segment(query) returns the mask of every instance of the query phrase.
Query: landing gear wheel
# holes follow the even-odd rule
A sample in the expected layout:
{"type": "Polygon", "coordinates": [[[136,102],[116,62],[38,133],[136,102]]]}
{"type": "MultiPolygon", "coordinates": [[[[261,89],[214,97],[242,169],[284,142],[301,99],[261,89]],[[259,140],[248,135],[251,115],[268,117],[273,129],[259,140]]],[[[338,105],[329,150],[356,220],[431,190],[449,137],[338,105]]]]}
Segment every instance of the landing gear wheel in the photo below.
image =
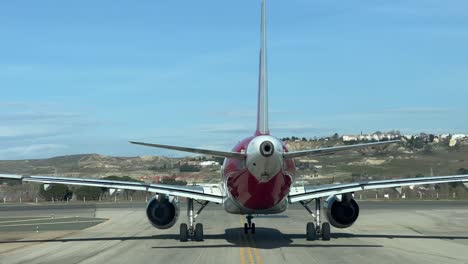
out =
{"type": "Polygon", "coordinates": [[[329,241],[331,236],[330,225],[329,223],[323,223],[322,226],[322,240],[327,241],[329,241]]]}
{"type": "Polygon", "coordinates": [[[315,223],[311,222],[309,222],[307,223],[306,232],[306,238],[309,242],[310,241],[316,240],[316,236],[317,236],[316,232],[315,223]]]}
{"type": "Polygon", "coordinates": [[[203,241],[203,225],[201,223],[197,223],[195,227],[194,238],[195,241],[203,241]]]}
{"type": "Polygon", "coordinates": [[[244,223],[244,234],[248,234],[248,232],[249,228],[247,223],[244,223]]]}
{"type": "Polygon", "coordinates": [[[250,230],[251,228],[251,234],[255,234],[255,223],[252,223],[251,226],[250,230]]]}
{"type": "Polygon", "coordinates": [[[183,223],[181,223],[180,226],[180,237],[179,237],[181,242],[186,242],[188,239],[188,228],[187,224],[183,223]]]}

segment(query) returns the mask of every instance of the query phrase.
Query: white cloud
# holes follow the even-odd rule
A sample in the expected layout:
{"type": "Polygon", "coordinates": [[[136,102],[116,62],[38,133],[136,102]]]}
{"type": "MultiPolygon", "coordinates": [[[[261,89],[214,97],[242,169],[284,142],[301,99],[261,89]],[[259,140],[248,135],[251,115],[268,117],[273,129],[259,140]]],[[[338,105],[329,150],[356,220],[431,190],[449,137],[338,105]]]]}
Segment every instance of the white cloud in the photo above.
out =
{"type": "Polygon", "coordinates": [[[273,130],[283,132],[309,132],[313,134],[314,134],[318,132],[330,131],[331,129],[330,128],[326,128],[313,125],[311,123],[301,122],[283,122],[281,123],[273,123],[270,125],[270,129],[273,130]]]}
{"type": "MultiPolygon", "coordinates": [[[[0,101],[0,139],[4,140],[7,139],[10,141],[15,140],[22,140],[26,139],[33,140],[37,140],[38,138],[54,136],[66,134],[76,131],[93,123],[87,116],[77,112],[63,111],[62,106],[53,102],[47,102],[7,101],[0,101]]],[[[23,142],[15,142],[20,145],[23,142]]]]}
{"type": "MultiPolygon", "coordinates": [[[[292,133],[301,133],[308,132],[314,134],[333,130],[330,128],[326,128],[312,125],[308,123],[302,122],[275,122],[270,124],[270,129],[273,132],[279,132],[283,133],[287,132],[292,133]]],[[[227,124],[211,125],[207,125],[200,129],[201,132],[210,133],[220,133],[239,134],[243,133],[245,136],[252,135],[255,131],[255,123],[250,124],[227,124]]]]}
{"type": "Polygon", "coordinates": [[[8,122],[17,121],[15,122],[22,121],[44,121],[62,119],[69,119],[78,118],[81,116],[76,113],[54,112],[39,112],[37,111],[33,112],[24,112],[4,113],[0,114],[0,123],[8,122]]]}
{"type": "MultiPolygon", "coordinates": [[[[234,111],[224,111],[210,112],[210,114],[214,116],[231,117],[250,118],[254,118],[258,115],[256,110],[250,110],[251,111],[246,110],[244,111],[238,110],[234,111]]],[[[272,115],[287,115],[285,114],[292,115],[296,114],[301,111],[286,110],[272,109],[273,110],[269,110],[269,114],[272,115]]],[[[255,109],[255,107],[252,107],[252,109],[255,109]]]]}
{"type": "Polygon", "coordinates": [[[35,137],[39,137],[56,134],[60,129],[55,126],[44,125],[22,124],[17,124],[15,125],[0,125],[0,138],[12,138],[35,137]]]}
{"type": "Polygon", "coordinates": [[[199,131],[205,133],[235,133],[233,134],[242,133],[254,133],[255,130],[254,123],[249,126],[244,124],[223,124],[205,125],[200,128],[199,131]]]}
{"type": "Polygon", "coordinates": [[[462,17],[466,15],[463,11],[463,8],[456,8],[460,5],[454,2],[450,5],[445,4],[443,1],[424,1],[424,5],[417,1],[407,1],[403,4],[395,4],[390,1],[386,4],[379,3],[378,5],[368,7],[367,9],[372,12],[377,14],[384,15],[399,17],[422,18],[429,18],[433,20],[436,17],[442,18],[449,17],[451,18],[456,17],[462,17]]]}
{"type": "Polygon", "coordinates": [[[47,111],[59,106],[61,106],[61,104],[56,102],[52,102],[32,101],[0,101],[0,107],[3,113],[4,112],[9,113],[13,111],[23,111],[27,110],[32,111],[47,111]]]}
{"type": "Polygon", "coordinates": [[[411,114],[415,114],[434,113],[447,113],[454,110],[453,109],[436,107],[402,107],[400,108],[396,108],[384,110],[386,112],[402,113],[411,114]]]}
{"type": "Polygon", "coordinates": [[[12,147],[0,149],[0,159],[19,159],[38,158],[52,155],[56,155],[60,152],[68,148],[68,146],[59,144],[32,144],[34,145],[29,145],[16,147],[12,147]]]}

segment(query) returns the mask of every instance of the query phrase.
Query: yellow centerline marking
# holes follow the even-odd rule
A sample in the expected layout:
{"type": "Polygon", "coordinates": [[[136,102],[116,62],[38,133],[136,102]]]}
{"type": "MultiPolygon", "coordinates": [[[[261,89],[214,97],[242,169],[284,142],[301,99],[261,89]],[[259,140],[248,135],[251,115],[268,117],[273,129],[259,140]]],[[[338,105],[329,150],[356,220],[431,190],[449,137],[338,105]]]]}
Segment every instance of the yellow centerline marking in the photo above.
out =
{"type": "Polygon", "coordinates": [[[251,252],[251,248],[248,242],[248,241],[244,235],[244,239],[247,245],[247,250],[249,262],[250,263],[252,264],[255,263],[251,252]]]}
{"type": "Polygon", "coordinates": [[[259,253],[257,249],[256,242],[255,244],[255,239],[252,238],[253,250],[256,257],[257,264],[262,264],[261,258],[259,253]]]}
{"type": "MultiPolygon", "coordinates": [[[[245,256],[244,249],[243,247],[245,242],[245,251],[246,251],[249,262],[249,264],[257,263],[258,264],[262,264],[262,261],[259,253],[256,247],[256,245],[254,240],[252,237],[250,240],[254,246],[255,247],[251,247],[249,243],[249,238],[245,235],[240,234],[240,244],[241,264],[245,264],[245,256]],[[255,257],[255,261],[252,252],[253,250],[255,257]],[[243,236],[243,242],[242,240],[241,236],[242,238],[243,236]]],[[[243,226],[243,221],[241,216],[239,216],[239,218],[241,226],[243,226]]]]}
{"type": "Polygon", "coordinates": [[[240,246],[239,244],[240,260],[241,264],[245,264],[245,258],[243,246],[242,240],[241,236],[243,235],[239,234],[239,238],[240,246]]]}

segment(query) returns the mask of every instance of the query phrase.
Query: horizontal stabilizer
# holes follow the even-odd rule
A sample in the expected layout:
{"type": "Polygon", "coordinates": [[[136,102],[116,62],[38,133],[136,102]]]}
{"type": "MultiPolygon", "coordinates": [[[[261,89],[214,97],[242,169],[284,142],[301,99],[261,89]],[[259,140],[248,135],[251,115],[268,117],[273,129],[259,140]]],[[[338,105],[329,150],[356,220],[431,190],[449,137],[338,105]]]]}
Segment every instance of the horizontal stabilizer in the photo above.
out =
{"type": "Polygon", "coordinates": [[[305,156],[308,156],[315,155],[313,156],[332,154],[337,152],[355,149],[360,149],[378,146],[382,146],[390,144],[399,143],[402,141],[400,140],[391,140],[393,141],[388,141],[371,143],[359,144],[342,146],[323,148],[314,149],[297,151],[287,152],[284,153],[284,158],[293,158],[305,156]]]}
{"type": "Polygon", "coordinates": [[[200,154],[210,155],[228,158],[243,159],[245,159],[245,154],[236,152],[232,152],[220,151],[203,149],[187,147],[174,146],[170,145],[154,144],[150,143],[138,142],[130,141],[130,143],[140,145],[159,148],[174,150],[200,154]]]}

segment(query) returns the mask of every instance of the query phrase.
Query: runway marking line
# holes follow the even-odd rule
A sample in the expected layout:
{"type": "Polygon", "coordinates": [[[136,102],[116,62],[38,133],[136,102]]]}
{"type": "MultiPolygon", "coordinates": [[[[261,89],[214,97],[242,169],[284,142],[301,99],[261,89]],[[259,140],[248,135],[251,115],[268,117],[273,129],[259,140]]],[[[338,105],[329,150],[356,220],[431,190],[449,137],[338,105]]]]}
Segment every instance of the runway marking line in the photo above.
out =
{"type": "MultiPolygon", "coordinates": [[[[0,217],[0,221],[4,219],[31,219],[31,216],[18,216],[14,217],[0,217]]],[[[46,216],[35,216],[33,217],[40,218],[48,218],[53,217],[50,214],[46,216]]]]}
{"type": "Polygon", "coordinates": [[[238,239],[239,237],[240,247],[239,245],[240,260],[241,264],[245,264],[244,250],[241,236],[242,236],[240,233],[238,239]]]}
{"type": "Polygon", "coordinates": [[[251,248],[249,244],[247,239],[246,239],[244,235],[244,241],[246,242],[247,246],[247,250],[249,262],[251,264],[255,263],[252,255],[251,248]]]}
{"type": "Polygon", "coordinates": [[[256,257],[257,264],[262,264],[262,261],[256,245],[255,241],[256,240],[252,238],[251,240],[253,245],[253,250],[256,257]]]}
{"type": "MultiPolygon", "coordinates": [[[[245,235],[241,234],[240,235],[239,239],[240,245],[241,264],[245,264],[244,243],[245,245],[245,251],[246,251],[249,262],[249,264],[257,263],[258,264],[262,264],[261,256],[260,255],[256,247],[256,245],[254,239],[245,235]],[[255,261],[252,252],[253,250],[255,257],[255,261]],[[252,245],[251,247],[249,242],[251,242],[253,246],[252,248],[252,245]],[[243,240],[242,242],[242,238],[243,236],[243,240]]],[[[243,225],[242,217],[240,215],[239,218],[241,226],[243,225]]]]}
{"type": "Polygon", "coordinates": [[[80,221],[66,222],[62,222],[44,223],[35,223],[29,224],[5,225],[0,225],[0,228],[5,227],[9,227],[26,226],[35,226],[46,225],[63,224],[67,224],[84,223],[96,223],[105,222],[102,220],[88,220],[86,221],[80,221]]]}
{"type": "Polygon", "coordinates": [[[55,218],[51,217],[48,217],[44,218],[35,218],[31,219],[17,220],[1,221],[1,218],[0,221],[0,225],[4,224],[5,223],[13,223],[22,222],[35,221],[48,220],[61,219],[76,218],[74,217],[59,217],[55,218]]]}

